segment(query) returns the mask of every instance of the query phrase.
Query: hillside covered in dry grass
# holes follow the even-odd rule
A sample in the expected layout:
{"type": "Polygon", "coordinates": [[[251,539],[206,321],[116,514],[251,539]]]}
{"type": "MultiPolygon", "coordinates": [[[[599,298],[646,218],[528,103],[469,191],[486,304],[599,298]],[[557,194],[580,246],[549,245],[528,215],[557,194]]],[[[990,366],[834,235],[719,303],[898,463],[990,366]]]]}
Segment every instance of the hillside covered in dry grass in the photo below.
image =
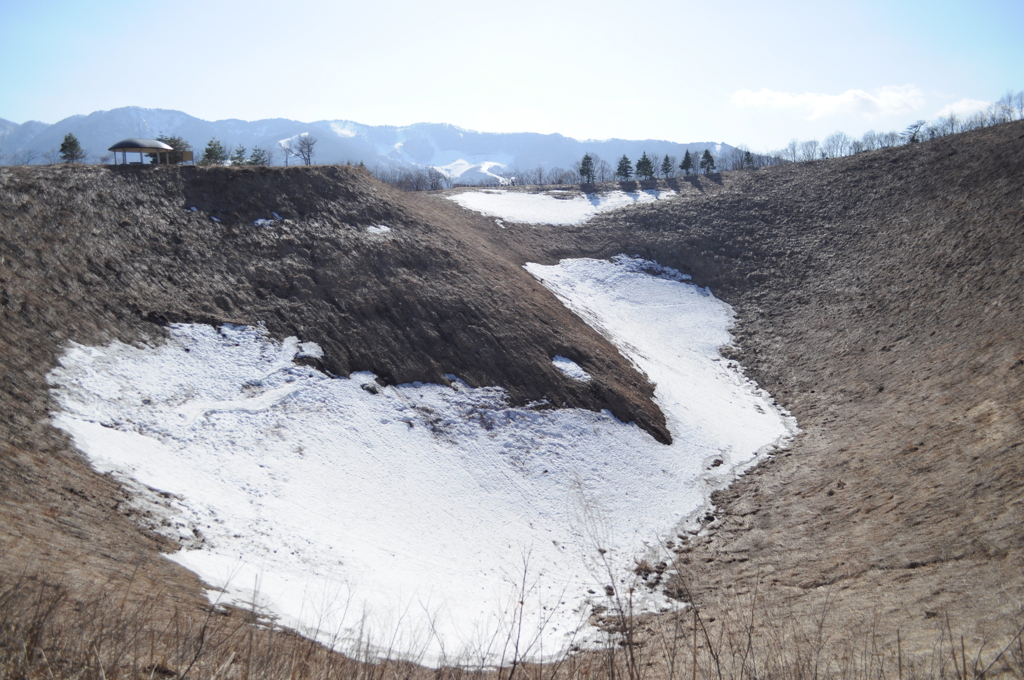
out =
{"type": "MultiPolygon", "coordinates": [[[[870,659],[916,659],[919,668],[947,668],[954,637],[972,657],[966,670],[981,670],[1019,629],[1024,601],[1024,341],[1021,287],[1024,270],[1024,123],[1013,123],[919,144],[829,161],[670,181],[679,197],[602,215],[578,227],[496,226],[493,220],[462,209],[439,194],[401,194],[348,167],[262,169],[22,167],[0,169],[0,430],[0,573],[6,585],[48,574],[74,597],[105,590],[119,594],[104,607],[141,603],[166,617],[203,613],[200,585],[190,573],[157,556],[170,542],[138,529],[117,483],[92,471],[82,456],[47,421],[53,408],[44,377],[68,342],[159,341],[166,321],[264,323],[275,337],[294,334],[324,346],[322,368],[338,375],[368,369],[388,382],[444,382],[452,372],[473,385],[501,385],[520,403],[537,399],[611,412],[663,440],[669,436],[648,382],[604,340],[522,270],[522,263],[635,253],[691,274],[738,311],[734,357],[796,417],[804,433],[788,452],[763,464],[717,496],[718,510],[700,535],[671,538],[679,557],[677,589],[698,604],[714,634],[700,640],[702,674],[752,675],[742,648],[770,649],[783,643],[839,658],[871,643],[870,659]],[[574,384],[550,366],[554,354],[571,357],[596,379],[574,384]],[[742,667],[708,656],[716,646],[744,659],[742,667]],[[380,235],[365,231],[377,223],[404,228],[380,235]],[[265,228],[252,223],[275,212],[284,218],[265,228]]],[[[645,623],[650,674],[673,669],[658,622],[645,623]]],[[[197,666],[212,674],[230,653],[227,643],[197,666]]],[[[779,664],[778,677],[798,677],[799,653],[779,664]]],[[[160,667],[181,675],[188,661],[167,653],[160,667]]],[[[678,652],[691,642],[686,629],[669,646],[678,652]]],[[[890,663],[879,674],[896,678],[890,663]]]]}

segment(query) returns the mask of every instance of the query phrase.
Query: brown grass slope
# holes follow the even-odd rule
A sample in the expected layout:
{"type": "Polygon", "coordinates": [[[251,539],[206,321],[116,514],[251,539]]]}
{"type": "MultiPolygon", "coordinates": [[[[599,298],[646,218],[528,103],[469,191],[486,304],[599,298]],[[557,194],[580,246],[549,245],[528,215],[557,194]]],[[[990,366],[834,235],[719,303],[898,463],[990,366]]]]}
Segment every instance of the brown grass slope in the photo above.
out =
{"type": "Polygon", "coordinates": [[[679,559],[683,577],[699,602],[734,602],[733,594],[773,591],[776,603],[812,621],[829,607],[845,625],[885,623],[887,633],[916,631],[930,650],[948,613],[977,642],[1022,611],[1024,599],[1024,123],[1014,123],[921,144],[836,160],[682,181],[680,199],[602,216],[583,227],[564,230],[558,239],[521,227],[509,236],[528,260],[634,252],[690,273],[734,306],[738,313],[736,358],[795,416],[804,432],[789,452],[760,467],[715,497],[720,511],[704,536],[690,541],[679,559]]]}

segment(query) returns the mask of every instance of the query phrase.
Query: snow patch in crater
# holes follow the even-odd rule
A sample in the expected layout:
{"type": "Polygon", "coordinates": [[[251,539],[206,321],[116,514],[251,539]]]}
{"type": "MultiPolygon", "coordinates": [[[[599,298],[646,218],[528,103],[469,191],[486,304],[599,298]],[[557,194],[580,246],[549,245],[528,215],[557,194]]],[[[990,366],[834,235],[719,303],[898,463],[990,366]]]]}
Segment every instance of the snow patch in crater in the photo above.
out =
{"type": "MultiPolygon", "coordinates": [[[[256,327],[172,324],[165,343],[145,348],[116,342],[102,347],[70,346],[48,378],[60,410],[52,422],[71,436],[99,472],[112,473],[138,500],[140,511],[183,546],[169,558],[194,571],[213,587],[210,600],[257,606],[300,632],[344,650],[375,641],[408,658],[427,663],[495,663],[508,653],[511,627],[521,619],[520,653],[533,660],[554,657],[568,647],[604,639],[586,623],[595,604],[607,604],[604,586],[630,583],[637,556],[658,561],[666,538],[698,528],[711,494],[792,435],[796,424],[717,350],[729,341],[730,307],[656,263],[622,257],[613,261],[565,260],[554,266],[525,267],[578,315],[607,337],[651,379],[674,441],[670,447],[605,412],[510,406],[501,388],[422,384],[381,386],[369,372],[334,378],[294,359],[323,356],[319,346],[290,337],[278,343],[256,327]]],[[[634,606],[650,609],[667,605],[657,591],[641,587],[634,606]]]]}
{"type": "Polygon", "coordinates": [[[530,193],[501,190],[484,190],[459,193],[446,197],[466,208],[486,215],[520,223],[564,226],[582,224],[599,213],[639,203],[645,203],[668,199],[675,195],[675,191],[650,190],[631,192],[614,191],[604,194],[593,193],[565,198],[557,198],[547,193],[530,193]]]}

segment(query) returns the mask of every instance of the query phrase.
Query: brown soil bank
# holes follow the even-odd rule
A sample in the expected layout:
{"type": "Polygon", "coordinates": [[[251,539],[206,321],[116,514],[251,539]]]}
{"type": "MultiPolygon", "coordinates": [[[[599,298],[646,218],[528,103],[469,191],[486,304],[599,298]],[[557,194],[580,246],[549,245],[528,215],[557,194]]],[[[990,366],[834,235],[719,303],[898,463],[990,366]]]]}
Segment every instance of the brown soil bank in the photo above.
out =
{"type": "Polygon", "coordinates": [[[895,650],[895,630],[902,629],[903,643],[933,651],[949,616],[953,629],[977,649],[983,638],[1024,624],[1024,228],[1024,123],[1014,123],[921,144],[824,162],[730,174],[681,184],[681,198],[602,216],[583,227],[563,230],[557,243],[524,227],[513,235],[528,259],[638,252],[690,273],[737,308],[737,355],[753,377],[795,415],[804,432],[789,452],[764,464],[716,498],[720,511],[704,536],[688,541],[679,563],[685,583],[697,600],[723,616],[722,602],[747,608],[757,580],[758,597],[813,623],[827,613],[833,638],[842,639],[857,623],[886,634],[883,642],[895,650]]]}
{"type": "Polygon", "coordinates": [[[275,336],[295,334],[323,345],[329,371],[373,370],[387,381],[444,380],[444,374],[508,388],[512,398],[609,409],[665,438],[663,418],[649,400],[650,387],[612,348],[523,273],[522,262],[625,253],[645,255],[690,273],[737,308],[739,356],[752,375],[796,415],[804,432],[790,452],[763,465],[717,497],[720,510],[705,536],[689,539],[680,551],[681,584],[720,623],[756,598],[764,631],[775,616],[818,625],[818,649],[863,627],[879,647],[893,648],[895,629],[903,631],[904,653],[932,649],[946,623],[976,649],[984,636],[1005,632],[1024,599],[1024,314],[1021,297],[1024,252],[1024,124],[1015,123],[926,143],[826,162],[678,181],[679,198],[604,215],[578,228],[498,227],[436,195],[401,195],[352,169],[0,168],[0,431],[0,574],[36,567],[64,573],[69,581],[106,580],[196,603],[198,583],[166,560],[147,558],[166,545],[121,516],[123,492],[97,475],[47,422],[50,403],[44,378],[66,343],[155,338],[164,320],[264,322],[275,336]],[[573,384],[550,367],[553,354],[569,356],[597,377],[592,389],[573,384]],[[251,225],[273,211],[286,218],[266,228],[251,225]],[[375,223],[392,227],[385,235],[365,231],[375,223]]]}

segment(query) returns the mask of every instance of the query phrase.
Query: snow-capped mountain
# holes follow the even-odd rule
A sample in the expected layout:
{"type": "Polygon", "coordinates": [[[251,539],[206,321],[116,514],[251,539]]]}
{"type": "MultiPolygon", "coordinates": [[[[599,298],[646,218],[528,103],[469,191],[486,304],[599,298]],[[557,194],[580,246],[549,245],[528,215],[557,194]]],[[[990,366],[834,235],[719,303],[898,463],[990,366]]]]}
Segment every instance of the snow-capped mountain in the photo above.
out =
{"type": "Polygon", "coordinates": [[[19,125],[0,118],[0,157],[3,163],[44,162],[48,153],[57,151],[66,133],[74,134],[93,161],[103,156],[109,146],[126,137],[154,138],[160,135],[180,136],[190,142],[198,157],[209,140],[216,138],[228,149],[261,147],[272,152],[275,164],[286,163],[285,147],[294,147],[294,140],[305,133],[317,139],[314,159],[318,163],[361,162],[370,167],[436,167],[453,179],[464,182],[496,181],[497,176],[572,167],[586,153],[595,154],[613,165],[624,154],[634,161],[643,153],[682,157],[686,150],[698,154],[709,148],[715,155],[734,149],[725,143],[706,142],[677,143],[661,140],[625,140],[581,141],[558,134],[477,132],[446,124],[420,123],[407,126],[373,126],[345,120],[320,121],[309,123],[286,119],[204,121],[179,111],[128,107],[73,116],[51,125],[32,120],[19,125]]]}

